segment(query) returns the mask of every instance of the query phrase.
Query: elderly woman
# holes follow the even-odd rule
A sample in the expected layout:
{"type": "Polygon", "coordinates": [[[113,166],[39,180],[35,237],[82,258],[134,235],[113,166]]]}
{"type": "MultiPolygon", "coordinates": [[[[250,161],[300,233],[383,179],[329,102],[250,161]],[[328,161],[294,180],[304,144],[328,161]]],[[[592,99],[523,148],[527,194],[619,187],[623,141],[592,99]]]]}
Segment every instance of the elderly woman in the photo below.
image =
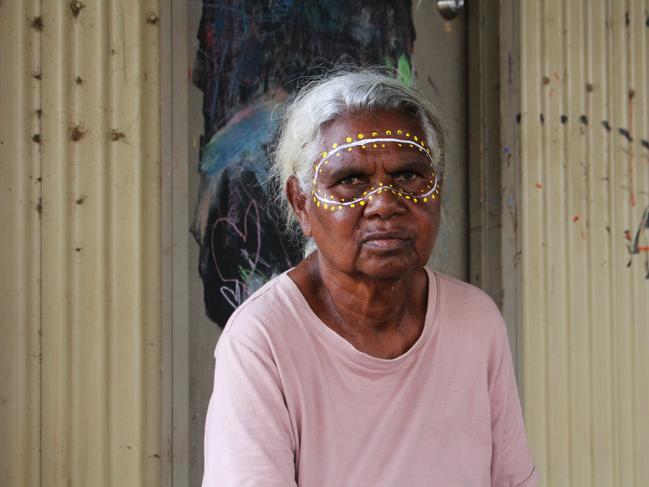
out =
{"type": "Polygon", "coordinates": [[[496,306],[481,290],[426,268],[439,229],[444,152],[442,130],[430,103],[394,79],[369,71],[337,74],[304,88],[288,107],[278,142],[275,167],[291,217],[308,241],[306,258],[294,268],[270,281],[238,308],[226,326],[216,348],[215,383],[206,423],[204,487],[291,486],[310,487],[536,486],[538,481],[528,448],[504,322],[496,306]]]}

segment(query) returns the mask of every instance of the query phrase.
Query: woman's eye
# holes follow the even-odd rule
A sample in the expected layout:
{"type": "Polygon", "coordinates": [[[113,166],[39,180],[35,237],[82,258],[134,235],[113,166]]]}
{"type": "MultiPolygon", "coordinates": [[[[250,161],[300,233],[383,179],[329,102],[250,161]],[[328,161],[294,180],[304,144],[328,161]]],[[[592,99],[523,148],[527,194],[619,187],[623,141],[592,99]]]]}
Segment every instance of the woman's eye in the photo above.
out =
{"type": "Polygon", "coordinates": [[[365,183],[361,176],[350,176],[345,178],[344,178],[339,181],[338,184],[345,186],[353,186],[365,183]]]}
{"type": "Polygon", "coordinates": [[[398,182],[404,182],[411,181],[415,180],[418,176],[418,174],[414,172],[410,171],[406,171],[398,173],[394,176],[394,180],[398,182]]]}

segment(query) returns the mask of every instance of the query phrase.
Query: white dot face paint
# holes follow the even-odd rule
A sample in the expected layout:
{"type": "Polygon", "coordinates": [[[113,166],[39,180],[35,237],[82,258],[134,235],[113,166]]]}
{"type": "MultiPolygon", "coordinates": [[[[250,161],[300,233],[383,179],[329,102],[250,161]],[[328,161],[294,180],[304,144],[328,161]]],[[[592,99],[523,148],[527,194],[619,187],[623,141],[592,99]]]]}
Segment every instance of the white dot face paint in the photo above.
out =
{"type": "Polygon", "coordinates": [[[334,143],[322,151],[320,159],[315,163],[312,191],[314,203],[320,208],[329,211],[344,209],[362,208],[370,202],[373,196],[385,192],[414,204],[425,204],[433,201],[439,197],[439,180],[433,169],[433,159],[430,151],[423,139],[405,130],[397,129],[354,134],[346,136],[341,143],[334,143]],[[386,150],[397,151],[403,154],[399,159],[398,167],[381,181],[373,181],[370,177],[368,164],[363,162],[380,155],[380,151],[386,150]]]}

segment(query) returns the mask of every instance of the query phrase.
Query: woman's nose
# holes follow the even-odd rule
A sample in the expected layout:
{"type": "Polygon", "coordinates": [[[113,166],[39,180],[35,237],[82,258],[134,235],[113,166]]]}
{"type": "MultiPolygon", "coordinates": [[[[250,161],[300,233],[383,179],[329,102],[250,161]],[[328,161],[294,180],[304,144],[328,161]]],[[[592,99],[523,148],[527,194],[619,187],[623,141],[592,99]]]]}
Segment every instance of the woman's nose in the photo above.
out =
{"type": "Polygon", "coordinates": [[[382,189],[368,197],[364,212],[364,217],[378,217],[385,220],[397,215],[403,214],[407,211],[406,206],[406,202],[403,195],[395,189],[385,185],[382,189]]]}

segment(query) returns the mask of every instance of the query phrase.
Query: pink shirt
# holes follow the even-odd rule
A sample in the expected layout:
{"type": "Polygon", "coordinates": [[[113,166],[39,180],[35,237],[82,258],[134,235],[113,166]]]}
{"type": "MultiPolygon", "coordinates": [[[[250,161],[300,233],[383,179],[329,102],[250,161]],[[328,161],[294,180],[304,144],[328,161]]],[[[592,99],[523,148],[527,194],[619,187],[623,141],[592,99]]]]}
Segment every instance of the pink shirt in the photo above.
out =
{"type": "Polygon", "coordinates": [[[277,277],[249,298],[231,317],[216,347],[215,383],[206,421],[204,487],[344,487],[433,487],[531,487],[539,485],[527,444],[505,325],[497,308],[488,296],[473,286],[429,270],[429,302],[423,332],[411,349],[395,359],[380,359],[361,352],[327,326],[313,313],[299,289],[287,274],[277,277]]]}

